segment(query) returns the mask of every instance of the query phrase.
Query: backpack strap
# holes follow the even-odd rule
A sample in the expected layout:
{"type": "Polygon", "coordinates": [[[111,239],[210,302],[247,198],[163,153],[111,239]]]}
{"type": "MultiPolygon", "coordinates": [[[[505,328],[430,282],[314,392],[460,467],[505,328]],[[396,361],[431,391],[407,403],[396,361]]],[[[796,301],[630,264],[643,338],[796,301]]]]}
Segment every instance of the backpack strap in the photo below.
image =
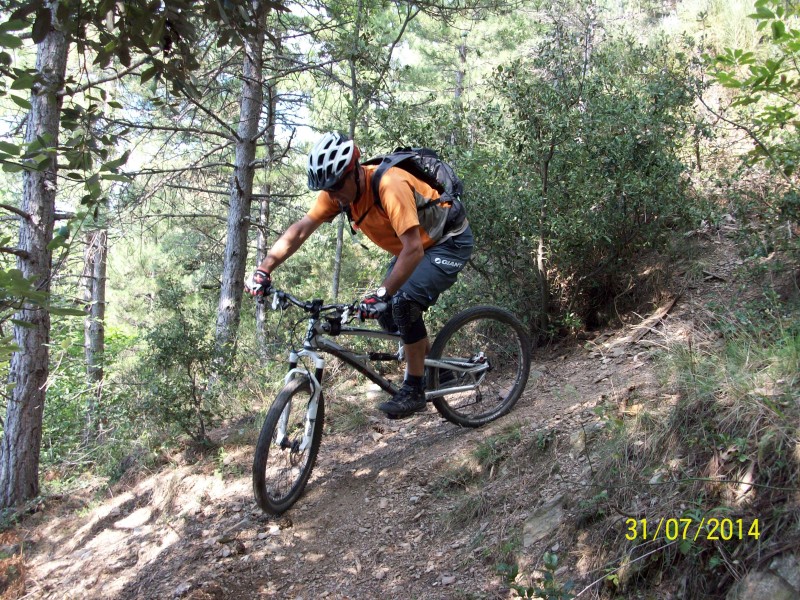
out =
{"type": "Polygon", "coordinates": [[[386,171],[407,159],[415,157],[415,153],[409,150],[401,150],[385,156],[376,158],[363,164],[378,164],[378,167],[372,176],[371,184],[373,193],[374,203],[380,208],[382,208],[380,201],[379,185],[382,178],[386,171]]]}
{"type": "MultiPolygon", "coordinates": [[[[379,165],[372,177],[371,183],[375,205],[382,209],[380,201],[379,185],[383,176],[389,169],[406,161],[402,168],[416,178],[426,183],[440,193],[440,197],[429,201],[425,205],[417,207],[417,211],[423,211],[435,206],[452,202],[452,195],[447,193],[443,186],[429,174],[420,168],[413,159],[420,155],[413,148],[398,148],[391,154],[371,159],[362,163],[369,165],[379,165]]],[[[368,214],[366,213],[359,219],[359,223],[368,214]]],[[[438,158],[435,153],[431,152],[434,157],[438,158]]]]}

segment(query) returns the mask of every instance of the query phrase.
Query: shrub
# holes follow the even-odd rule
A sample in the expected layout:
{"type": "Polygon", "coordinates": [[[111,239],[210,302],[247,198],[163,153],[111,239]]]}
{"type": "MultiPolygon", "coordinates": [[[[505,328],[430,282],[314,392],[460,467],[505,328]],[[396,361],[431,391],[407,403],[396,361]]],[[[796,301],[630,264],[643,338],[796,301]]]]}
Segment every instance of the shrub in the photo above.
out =
{"type": "Polygon", "coordinates": [[[669,231],[693,217],[679,152],[690,125],[689,113],[694,96],[694,82],[686,73],[686,59],[669,51],[665,45],[646,47],[626,39],[605,41],[590,54],[562,49],[575,46],[567,33],[558,30],[537,50],[532,60],[519,60],[498,70],[494,81],[499,94],[483,113],[484,139],[501,144],[504,161],[482,169],[485,182],[469,200],[474,212],[488,217],[473,220],[485,272],[508,285],[508,277],[541,307],[540,324],[546,324],[545,315],[578,312],[589,326],[596,324],[603,308],[624,289],[636,256],[645,249],[663,247],[669,231]]]}
{"type": "Polygon", "coordinates": [[[160,315],[144,337],[150,350],[142,360],[142,378],[146,385],[142,400],[142,407],[149,416],[160,423],[174,426],[197,442],[208,442],[206,429],[221,416],[219,408],[219,390],[207,390],[214,357],[213,329],[207,325],[213,321],[208,314],[203,314],[203,305],[172,280],[162,281],[155,299],[155,306],[160,315]]]}

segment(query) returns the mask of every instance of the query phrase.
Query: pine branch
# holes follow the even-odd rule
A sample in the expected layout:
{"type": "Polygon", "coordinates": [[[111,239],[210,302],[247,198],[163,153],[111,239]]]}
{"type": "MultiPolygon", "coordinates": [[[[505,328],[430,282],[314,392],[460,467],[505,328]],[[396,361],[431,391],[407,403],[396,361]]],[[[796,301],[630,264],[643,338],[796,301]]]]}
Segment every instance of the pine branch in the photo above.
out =
{"type": "Polygon", "coordinates": [[[32,216],[28,213],[18,208],[5,204],[0,204],[0,208],[4,209],[15,214],[16,214],[26,220],[30,221],[32,216]]]}
{"type": "Polygon", "coordinates": [[[70,96],[85,92],[94,87],[106,82],[118,80],[132,72],[150,60],[150,56],[143,58],[139,61],[128,68],[120,72],[117,72],[104,78],[101,78],[95,81],[91,81],[68,92],[66,90],[62,90],[57,93],[58,96],[70,96]]]}
{"type": "Polygon", "coordinates": [[[194,127],[166,126],[162,126],[140,123],[135,123],[128,121],[117,119],[108,119],[107,123],[133,129],[148,131],[165,131],[175,133],[199,134],[206,135],[217,136],[229,141],[235,141],[235,138],[222,132],[194,127]]]}
{"type": "Polygon", "coordinates": [[[0,253],[11,254],[24,259],[29,259],[30,255],[27,251],[15,248],[5,247],[0,247],[0,253]]]}

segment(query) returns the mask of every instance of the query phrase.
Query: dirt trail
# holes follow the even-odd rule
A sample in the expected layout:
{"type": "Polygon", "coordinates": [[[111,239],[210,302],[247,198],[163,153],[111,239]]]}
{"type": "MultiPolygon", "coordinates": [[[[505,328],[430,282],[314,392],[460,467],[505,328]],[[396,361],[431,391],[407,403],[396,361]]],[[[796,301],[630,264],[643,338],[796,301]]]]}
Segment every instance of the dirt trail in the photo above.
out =
{"type": "Polygon", "coordinates": [[[731,289],[735,264],[730,248],[720,240],[707,240],[709,277],[678,280],[673,287],[683,292],[663,319],[651,320],[647,333],[636,327],[649,315],[630,315],[624,328],[602,332],[592,339],[539,351],[527,391],[509,416],[478,430],[460,429],[442,420],[434,410],[404,421],[388,421],[375,412],[369,426],[356,434],[324,436],[319,459],[305,495],[282,519],[268,520],[252,501],[249,473],[253,444],[227,448],[225,457],[208,457],[193,465],[165,467],[98,505],[75,511],[63,501],[46,508],[40,525],[32,518],[19,530],[27,546],[27,598],[210,599],[254,597],[303,599],[320,598],[420,598],[431,599],[512,597],[497,574],[497,564],[512,559],[529,572],[540,565],[543,552],[551,548],[564,555],[560,573],[578,581],[578,590],[593,578],[581,556],[580,544],[566,548],[572,510],[592,474],[591,438],[603,425],[597,409],[634,412],[639,402],[657,400],[664,392],[656,381],[652,357],[654,349],[688,334],[700,297],[724,296],[731,289]],[[475,450],[507,452],[506,460],[477,464],[475,450]],[[542,506],[550,507],[540,534],[534,517],[542,506]]]}

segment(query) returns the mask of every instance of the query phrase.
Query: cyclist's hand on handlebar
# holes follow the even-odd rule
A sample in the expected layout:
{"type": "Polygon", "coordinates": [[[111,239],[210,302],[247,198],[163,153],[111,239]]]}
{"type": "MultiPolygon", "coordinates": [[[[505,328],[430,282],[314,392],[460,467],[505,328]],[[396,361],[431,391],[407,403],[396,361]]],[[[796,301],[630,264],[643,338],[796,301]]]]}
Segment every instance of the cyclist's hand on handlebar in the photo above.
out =
{"type": "Polygon", "coordinates": [[[272,279],[269,273],[261,269],[257,269],[246,281],[245,279],[244,288],[245,292],[255,297],[262,297],[269,292],[272,287],[272,279]]]}
{"type": "Polygon", "coordinates": [[[368,319],[377,319],[387,311],[390,307],[390,297],[381,297],[374,293],[366,296],[364,298],[358,305],[358,317],[363,320],[368,319]]]}

